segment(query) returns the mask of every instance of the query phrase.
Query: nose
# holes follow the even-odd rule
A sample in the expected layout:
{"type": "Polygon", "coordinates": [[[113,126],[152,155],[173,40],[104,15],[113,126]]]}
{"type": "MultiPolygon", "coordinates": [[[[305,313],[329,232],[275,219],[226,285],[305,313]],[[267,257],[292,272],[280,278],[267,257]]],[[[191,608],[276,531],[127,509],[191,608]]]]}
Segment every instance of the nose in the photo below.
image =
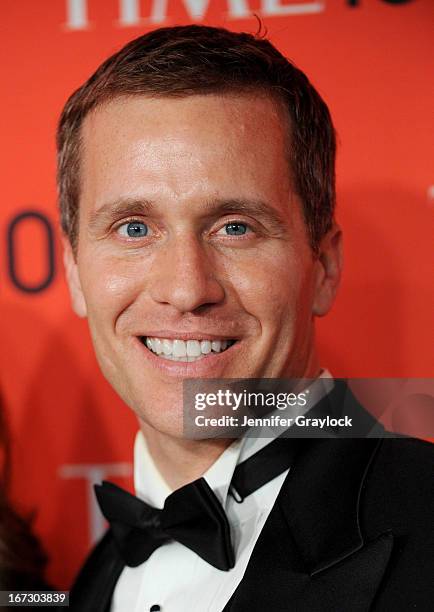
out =
{"type": "Polygon", "coordinates": [[[150,282],[148,286],[152,299],[158,303],[171,305],[180,313],[194,312],[203,307],[218,304],[224,300],[225,294],[223,287],[216,277],[217,272],[215,260],[196,236],[186,237],[181,237],[173,237],[161,250],[154,262],[150,282]]]}

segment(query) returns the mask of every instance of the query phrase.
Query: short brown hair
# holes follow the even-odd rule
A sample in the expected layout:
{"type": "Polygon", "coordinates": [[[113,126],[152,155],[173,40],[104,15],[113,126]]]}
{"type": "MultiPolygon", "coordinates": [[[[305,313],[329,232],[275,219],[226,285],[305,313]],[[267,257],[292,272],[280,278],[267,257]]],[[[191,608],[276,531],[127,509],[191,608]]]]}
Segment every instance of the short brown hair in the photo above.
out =
{"type": "Polygon", "coordinates": [[[237,92],[263,92],[284,103],[290,118],[290,164],[296,191],[302,201],[304,216],[312,249],[317,252],[320,239],[332,226],[335,202],[335,132],[327,106],[303,72],[287,59],[266,39],[246,33],[236,33],[220,28],[195,25],[159,28],[133,40],[105,61],[87,81],[70,96],[62,112],[57,132],[59,201],[62,227],[75,251],[77,246],[79,200],[81,124],[89,112],[105,102],[120,96],[141,95],[177,97],[208,93],[237,92]]]}

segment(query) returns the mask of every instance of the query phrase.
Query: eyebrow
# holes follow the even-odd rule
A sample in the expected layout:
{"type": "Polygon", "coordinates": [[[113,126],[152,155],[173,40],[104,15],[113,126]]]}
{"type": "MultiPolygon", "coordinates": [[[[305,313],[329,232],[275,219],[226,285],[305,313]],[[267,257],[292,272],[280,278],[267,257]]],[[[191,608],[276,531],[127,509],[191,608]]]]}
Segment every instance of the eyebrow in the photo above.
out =
{"type": "MultiPolygon", "coordinates": [[[[218,199],[205,201],[203,215],[209,218],[232,214],[245,214],[268,224],[273,231],[280,232],[287,226],[285,215],[264,201],[255,199],[232,198],[225,200],[218,199]]],[[[147,199],[123,198],[112,202],[108,202],[89,215],[88,230],[92,232],[105,227],[120,218],[138,215],[147,216],[156,211],[155,203],[147,199]]]]}
{"type": "Polygon", "coordinates": [[[97,210],[90,213],[88,223],[88,230],[92,232],[100,228],[105,228],[109,224],[119,218],[137,215],[148,215],[154,210],[154,203],[148,200],[131,198],[125,198],[111,202],[107,202],[97,210]]]}

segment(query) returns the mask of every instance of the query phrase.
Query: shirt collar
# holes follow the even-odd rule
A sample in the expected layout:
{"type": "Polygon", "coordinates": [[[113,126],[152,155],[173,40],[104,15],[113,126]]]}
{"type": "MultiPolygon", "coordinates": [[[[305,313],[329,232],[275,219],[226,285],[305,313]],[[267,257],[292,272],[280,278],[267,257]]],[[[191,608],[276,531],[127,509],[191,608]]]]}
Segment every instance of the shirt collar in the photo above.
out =
{"type": "MultiPolygon", "coordinates": [[[[136,494],[139,498],[156,508],[163,508],[165,500],[173,491],[161,475],[150,453],[143,433],[139,430],[136,435],[134,447],[134,483],[136,494]]],[[[209,485],[219,499],[223,506],[225,505],[232,475],[238,462],[244,439],[238,439],[231,443],[203,475],[209,485]]]]}
{"type": "Polygon", "coordinates": [[[143,434],[140,429],[136,434],[134,446],[134,484],[137,497],[141,499],[156,508],[163,508],[165,500],[172,492],[172,490],[161,475],[152,458],[143,434]]]}

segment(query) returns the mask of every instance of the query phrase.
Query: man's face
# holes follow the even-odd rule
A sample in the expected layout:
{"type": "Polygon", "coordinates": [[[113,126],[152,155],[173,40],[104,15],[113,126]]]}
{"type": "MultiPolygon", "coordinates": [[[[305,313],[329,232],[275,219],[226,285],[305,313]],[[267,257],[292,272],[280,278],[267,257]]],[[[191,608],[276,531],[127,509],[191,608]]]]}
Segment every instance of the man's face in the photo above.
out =
{"type": "Polygon", "coordinates": [[[295,194],[288,164],[287,117],[277,104],[267,97],[225,94],[175,98],[120,98],[101,107],[87,117],[83,126],[78,250],[76,261],[66,244],[66,264],[74,308],[79,316],[87,316],[99,364],[106,378],[142,421],[159,431],[178,436],[182,429],[182,381],[186,378],[249,378],[316,375],[318,367],[313,350],[313,315],[326,313],[335,295],[323,258],[314,258],[309,243],[300,203],[295,194]]]}

